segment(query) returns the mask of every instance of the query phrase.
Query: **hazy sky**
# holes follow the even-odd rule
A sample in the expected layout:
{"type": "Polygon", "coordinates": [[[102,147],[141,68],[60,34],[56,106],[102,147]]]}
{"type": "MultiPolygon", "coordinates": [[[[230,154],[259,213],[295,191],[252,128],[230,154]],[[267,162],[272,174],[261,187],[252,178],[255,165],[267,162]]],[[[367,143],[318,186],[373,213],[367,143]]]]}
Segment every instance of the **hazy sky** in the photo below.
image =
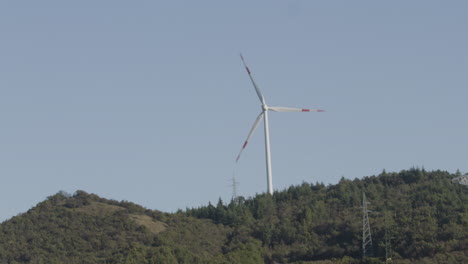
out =
{"type": "Polygon", "coordinates": [[[0,222],[24,211],[61,190],[72,193],[79,189],[111,199],[132,201],[148,208],[171,212],[231,198],[230,178],[235,174],[240,195],[248,197],[266,191],[263,124],[259,128],[236,167],[234,160],[260,110],[260,104],[239,57],[241,51],[269,105],[327,109],[325,113],[270,113],[270,124],[274,188],[279,190],[305,182],[337,183],[341,177],[353,179],[388,171],[398,171],[415,166],[450,171],[468,172],[468,102],[468,2],[464,1],[168,1],[58,1],[0,1],[0,204],[0,222]]]}

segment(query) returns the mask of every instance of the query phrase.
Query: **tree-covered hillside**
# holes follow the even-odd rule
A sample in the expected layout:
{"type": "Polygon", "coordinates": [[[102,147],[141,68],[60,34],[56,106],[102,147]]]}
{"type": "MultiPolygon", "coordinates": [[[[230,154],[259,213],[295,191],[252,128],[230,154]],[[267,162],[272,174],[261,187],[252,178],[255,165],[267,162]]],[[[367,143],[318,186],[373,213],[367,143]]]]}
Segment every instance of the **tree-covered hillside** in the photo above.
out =
{"type": "Polygon", "coordinates": [[[362,253],[362,192],[366,193],[372,212],[369,217],[373,240],[374,256],[383,260],[386,253],[385,246],[385,235],[387,231],[387,254],[393,256],[394,263],[406,263],[400,259],[419,259],[422,263],[460,263],[467,263],[468,221],[467,187],[460,185],[452,184],[450,180],[454,175],[440,171],[428,172],[418,169],[412,169],[398,173],[388,173],[384,171],[381,175],[352,180],[343,179],[336,185],[327,187],[322,184],[312,184],[305,183],[300,186],[291,187],[285,191],[275,193],[273,197],[266,195],[260,195],[252,199],[245,200],[241,198],[225,206],[220,203],[192,210],[187,210],[187,215],[211,219],[216,223],[220,223],[234,228],[233,237],[246,235],[261,242],[267,259],[272,259],[278,262],[301,262],[347,258],[361,259],[362,253]]]}
{"type": "Polygon", "coordinates": [[[27,212],[0,224],[0,263],[243,263],[383,263],[386,255],[392,258],[392,263],[468,263],[468,187],[450,182],[455,175],[440,171],[428,172],[422,169],[411,169],[395,173],[383,172],[379,175],[352,180],[342,179],[337,185],[329,185],[304,183],[270,195],[263,194],[250,198],[239,197],[227,203],[220,200],[217,204],[184,210],[171,214],[146,209],[132,203],[108,200],[78,190],[73,196],[61,192],[48,198],[27,212]],[[374,257],[362,258],[362,192],[366,194],[371,212],[369,216],[372,235],[374,257]]]}

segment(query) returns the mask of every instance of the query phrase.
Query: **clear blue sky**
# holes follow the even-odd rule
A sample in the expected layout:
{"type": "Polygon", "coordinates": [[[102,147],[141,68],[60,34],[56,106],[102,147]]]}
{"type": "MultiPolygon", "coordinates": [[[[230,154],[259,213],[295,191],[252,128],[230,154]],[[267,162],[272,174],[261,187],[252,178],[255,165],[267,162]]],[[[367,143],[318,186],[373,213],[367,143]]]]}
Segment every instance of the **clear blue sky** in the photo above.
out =
{"type": "MultiPolygon", "coordinates": [[[[384,169],[395,172],[415,166],[450,171],[468,171],[467,139],[468,135],[468,1],[169,1],[58,1],[1,1],[0,6],[0,176],[0,222],[24,211],[61,190],[71,192],[82,190],[112,199],[132,201],[148,208],[171,212],[231,198],[230,180],[233,175],[235,158],[251,126],[261,109],[257,97],[239,58],[242,52],[269,104],[277,106],[324,108],[326,113],[270,113],[270,121],[274,187],[279,190],[305,182],[337,183],[342,176],[352,179],[380,173],[384,169]]],[[[261,125],[236,168],[239,194],[247,197],[266,191],[263,137],[261,125]]]]}

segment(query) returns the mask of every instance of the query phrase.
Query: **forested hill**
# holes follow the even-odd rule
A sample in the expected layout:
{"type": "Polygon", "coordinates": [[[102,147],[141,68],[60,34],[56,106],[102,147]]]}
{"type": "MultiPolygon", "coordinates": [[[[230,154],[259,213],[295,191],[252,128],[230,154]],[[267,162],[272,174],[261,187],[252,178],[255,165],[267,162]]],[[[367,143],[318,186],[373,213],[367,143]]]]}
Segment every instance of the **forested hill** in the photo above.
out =
{"type": "Polygon", "coordinates": [[[60,192],[50,197],[25,213],[0,224],[0,263],[217,263],[331,263],[383,263],[386,254],[392,258],[392,263],[468,263],[468,187],[450,182],[456,175],[440,171],[429,172],[419,169],[412,169],[395,173],[383,172],[379,175],[352,180],[343,179],[336,185],[311,184],[305,183],[299,186],[293,186],[272,196],[264,194],[251,198],[239,197],[226,203],[220,200],[217,204],[189,209],[172,214],[147,209],[129,202],[108,200],[80,190],[72,195],[60,192]],[[373,243],[373,257],[362,258],[362,201],[364,191],[370,204],[369,219],[373,243]]]}

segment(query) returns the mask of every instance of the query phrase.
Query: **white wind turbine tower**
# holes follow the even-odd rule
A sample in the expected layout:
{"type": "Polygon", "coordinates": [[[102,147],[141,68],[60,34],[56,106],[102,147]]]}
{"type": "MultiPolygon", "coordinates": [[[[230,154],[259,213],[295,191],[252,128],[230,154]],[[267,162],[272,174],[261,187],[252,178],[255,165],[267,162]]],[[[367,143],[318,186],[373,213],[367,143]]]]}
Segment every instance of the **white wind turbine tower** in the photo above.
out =
{"type": "Polygon", "coordinates": [[[262,118],[263,118],[264,122],[265,144],[266,164],[268,193],[272,195],[273,193],[272,173],[271,164],[271,160],[270,145],[269,134],[268,115],[268,111],[281,112],[324,112],[324,110],[316,109],[288,108],[290,107],[272,107],[267,105],[265,99],[260,90],[256,84],[251,74],[251,72],[247,66],[242,55],[240,55],[243,63],[245,67],[262,105],[262,111],[257,118],[254,123],[248,135],[246,140],[241,149],[236,159],[236,163],[240,157],[242,152],[245,148],[247,146],[248,142],[256,129],[262,118]]]}

